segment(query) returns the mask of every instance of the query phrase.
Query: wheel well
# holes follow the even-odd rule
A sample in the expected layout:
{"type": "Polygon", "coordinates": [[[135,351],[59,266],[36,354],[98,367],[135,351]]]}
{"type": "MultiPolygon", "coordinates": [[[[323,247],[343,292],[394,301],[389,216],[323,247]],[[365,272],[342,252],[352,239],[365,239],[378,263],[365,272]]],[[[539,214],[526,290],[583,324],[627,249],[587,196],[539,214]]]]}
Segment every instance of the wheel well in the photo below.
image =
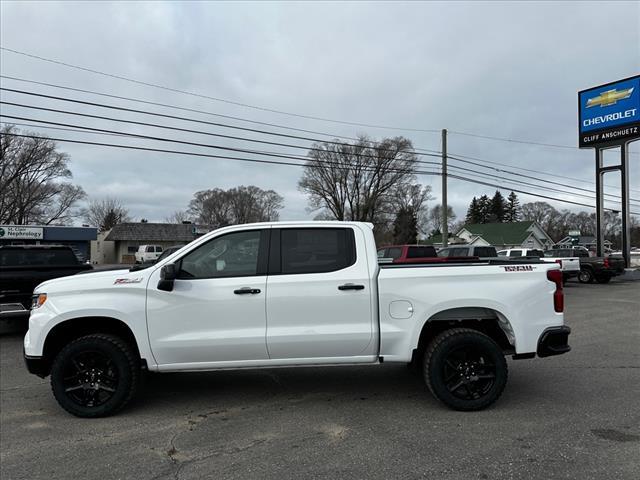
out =
{"type": "Polygon", "coordinates": [[[47,375],[57,353],[66,345],[75,339],[90,334],[101,333],[115,335],[128,343],[133,349],[138,358],[140,358],[140,354],[135,337],[129,326],[120,320],[108,317],[82,317],[68,320],[67,320],[55,326],[48,334],[45,341],[43,351],[43,361],[47,375]]]}
{"type": "MultiPolygon", "coordinates": [[[[421,331],[417,348],[413,352],[412,360],[419,359],[422,354],[431,340],[444,331],[454,328],[468,328],[476,330],[485,334],[494,340],[502,349],[505,354],[515,353],[515,349],[501,325],[499,313],[491,309],[479,308],[459,308],[443,311],[436,314],[427,320],[421,331]]],[[[507,321],[507,329],[511,328],[507,321]]]]}

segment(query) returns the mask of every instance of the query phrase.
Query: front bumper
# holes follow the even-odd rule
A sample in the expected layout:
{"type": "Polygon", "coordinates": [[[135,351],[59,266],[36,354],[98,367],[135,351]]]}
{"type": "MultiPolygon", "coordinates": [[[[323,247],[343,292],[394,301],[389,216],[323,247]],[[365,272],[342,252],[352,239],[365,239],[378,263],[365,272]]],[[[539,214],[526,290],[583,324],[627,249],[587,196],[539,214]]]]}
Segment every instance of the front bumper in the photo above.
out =
{"type": "Polygon", "coordinates": [[[49,373],[45,363],[43,357],[27,356],[23,348],[23,355],[26,367],[29,373],[36,375],[44,379],[49,373]]]}
{"type": "Polygon", "coordinates": [[[537,349],[537,353],[539,357],[545,357],[563,354],[569,352],[571,348],[568,343],[568,337],[571,332],[570,326],[560,326],[558,327],[551,327],[546,329],[539,338],[537,349]]]}

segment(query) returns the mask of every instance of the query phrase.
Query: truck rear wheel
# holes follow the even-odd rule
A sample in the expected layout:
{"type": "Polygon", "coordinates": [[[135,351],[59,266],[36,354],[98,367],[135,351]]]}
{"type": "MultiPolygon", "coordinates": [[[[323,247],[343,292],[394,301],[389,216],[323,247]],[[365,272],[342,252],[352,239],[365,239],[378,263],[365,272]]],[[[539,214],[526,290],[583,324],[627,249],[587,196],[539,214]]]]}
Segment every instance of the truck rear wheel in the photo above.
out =
{"type": "Polygon", "coordinates": [[[478,331],[464,328],[455,328],[443,332],[432,340],[425,352],[424,361],[424,376],[428,387],[436,398],[451,408],[464,411],[480,410],[494,403],[501,395],[506,385],[508,374],[508,367],[501,348],[493,339],[478,331]]]}
{"type": "Polygon", "coordinates": [[[578,279],[580,283],[592,283],[594,279],[593,273],[592,273],[590,269],[586,268],[582,268],[578,276],[578,279]]]}
{"type": "Polygon", "coordinates": [[[55,358],[51,371],[51,384],[54,395],[60,406],[73,415],[90,418],[108,416],[123,408],[135,394],[140,378],[140,363],[132,348],[119,337],[105,334],[93,334],[76,339],[64,347],[55,358]]]}

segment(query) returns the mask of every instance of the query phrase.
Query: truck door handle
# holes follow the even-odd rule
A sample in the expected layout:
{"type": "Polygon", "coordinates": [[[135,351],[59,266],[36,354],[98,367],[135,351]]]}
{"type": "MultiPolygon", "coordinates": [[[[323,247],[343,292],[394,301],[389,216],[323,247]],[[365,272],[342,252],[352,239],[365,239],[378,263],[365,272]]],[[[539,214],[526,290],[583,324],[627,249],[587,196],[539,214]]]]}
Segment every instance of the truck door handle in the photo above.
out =
{"type": "Polygon", "coordinates": [[[363,285],[354,284],[350,283],[349,283],[341,285],[337,288],[342,291],[349,290],[362,290],[366,287],[363,285]]]}
{"type": "Polygon", "coordinates": [[[246,287],[243,288],[234,290],[234,294],[240,295],[247,294],[258,294],[262,291],[259,289],[257,289],[246,287]]]}

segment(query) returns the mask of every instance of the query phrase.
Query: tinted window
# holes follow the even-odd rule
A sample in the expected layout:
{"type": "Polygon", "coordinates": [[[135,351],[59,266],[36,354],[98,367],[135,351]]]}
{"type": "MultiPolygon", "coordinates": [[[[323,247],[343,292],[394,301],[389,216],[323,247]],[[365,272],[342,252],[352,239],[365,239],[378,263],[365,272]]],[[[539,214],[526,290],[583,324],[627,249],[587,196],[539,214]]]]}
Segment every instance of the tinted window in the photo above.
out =
{"type": "Polygon", "coordinates": [[[528,256],[537,257],[542,257],[544,256],[544,252],[540,250],[536,249],[531,249],[533,250],[529,250],[527,254],[528,256]]]}
{"type": "Polygon", "coordinates": [[[388,248],[386,251],[385,258],[391,258],[395,260],[396,259],[401,257],[402,253],[402,248],[398,247],[393,247],[395,248],[388,248]]]}
{"type": "Polygon", "coordinates": [[[162,248],[163,247],[157,246],[155,248],[155,252],[157,253],[161,253],[163,251],[162,248]]]}
{"type": "Polygon", "coordinates": [[[521,257],[522,255],[522,250],[511,250],[510,254],[508,255],[511,257],[521,257]]]}
{"type": "Polygon", "coordinates": [[[0,250],[0,266],[60,266],[77,265],[78,261],[72,250],[58,249],[42,249],[38,250],[34,249],[9,249],[7,250],[0,250]]]}
{"type": "Polygon", "coordinates": [[[152,246],[147,246],[145,250],[148,253],[153,253],[154,251],[154,247],[152,246]]]}
{"type": "Polygon", "coordinates": [[[476,247],[474,253],[475,256],[482,257],[495,257],[497,256],[496,251],[494,247],[476,247]]]}
{"type": "Polygon", "coordinates": [[[181,265],[180,278],[213,278],[256,275],[257,271],[260,236],[260,231],[246,231],[233,233],[216,238],[199,247],[182,258],[181,265]]]}
{"type": "Polygon", "coordinates": [[[500,256],[507,256],[507,251],[504,250],[502,251],[497,252],[497,255],[500,256]]]}
{"type": "MultiPolygon", "coordinates": [[[[347,267],[355,263],[355,247],[352,229],[336,228],[311,228],[307,229],[281,229],[281,274],[319,273],[336,271],[347,267]]],[[[388,252],[395,249],[389,248],[388,252]]]]}
{"type": "Polygon", "coordinates": [[[408,248],[408,252],[407,257],[410,258],[418,258],[433,257],[437,256],[434,248],[426,246],[412,246],[408,248]]]}
{"type": "Polygon", "coordinates": [[[447,254],[441,256],[457,257],[461,257],[468,256],[469,254],[469,249],[464,247],[458,247],[454,248],[450,248],[447,254]]]}

